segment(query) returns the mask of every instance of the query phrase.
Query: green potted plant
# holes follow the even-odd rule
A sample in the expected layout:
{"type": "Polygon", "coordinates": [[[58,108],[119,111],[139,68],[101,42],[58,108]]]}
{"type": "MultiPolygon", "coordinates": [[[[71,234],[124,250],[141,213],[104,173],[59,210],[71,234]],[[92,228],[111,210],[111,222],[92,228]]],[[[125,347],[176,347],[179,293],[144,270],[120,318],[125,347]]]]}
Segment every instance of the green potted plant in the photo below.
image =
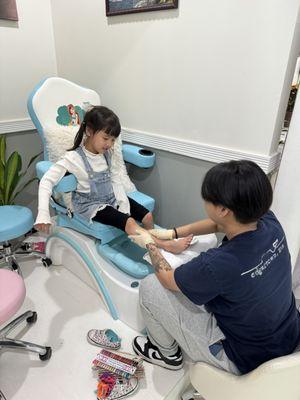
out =
{"type": "Polygon", "coordinates": [[[0,135],[0,206],[6,205],[10,205],[14,204],[16,197],[30,184],[37,179],[36,177],[23,182],[23,179],[27,172],[30,166],[34,161],[41,153],[38,154],[31,158],[27,166],[22,173],[22,159],[20,154],[16,151],[12,152],[7,159],[6,152],[6,139],[5,135],[0,135]]]}

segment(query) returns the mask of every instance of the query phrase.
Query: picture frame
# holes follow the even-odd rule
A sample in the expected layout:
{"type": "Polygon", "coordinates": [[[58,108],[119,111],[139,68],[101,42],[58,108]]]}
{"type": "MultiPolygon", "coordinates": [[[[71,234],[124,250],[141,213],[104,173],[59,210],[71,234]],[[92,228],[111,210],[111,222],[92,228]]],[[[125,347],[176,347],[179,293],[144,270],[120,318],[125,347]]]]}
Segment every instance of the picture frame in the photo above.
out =
{"type": "Polygon", "coordinates": [[[178,0],[106,0],[106,16],[111,16],[142,12],[174,9],[178,8],[178,0]]]}
{"type": "Polygon", "coordinates": [[[0,19],[15,21],[18,21],[18,15],[17,11],[16,0],[1,0],[0,3],[0,19]]]}

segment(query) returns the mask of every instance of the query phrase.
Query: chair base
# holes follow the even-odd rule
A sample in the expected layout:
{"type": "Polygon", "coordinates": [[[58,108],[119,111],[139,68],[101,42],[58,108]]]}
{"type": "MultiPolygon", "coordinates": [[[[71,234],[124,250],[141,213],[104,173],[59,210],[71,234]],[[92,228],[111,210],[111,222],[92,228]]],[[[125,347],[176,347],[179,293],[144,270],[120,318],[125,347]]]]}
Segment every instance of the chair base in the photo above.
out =
{"type": "Polygon", "coordinates": [[[0,330],[0,350],[8,348],[13,349],[21,349],[27,351],[34,352],[39,354],[39,358],[43,361],[50,359],[52,352],[51,347],[43,346],[33,343],[10,338],[7,337],[7,334],[15,328],[21,323],[25,320],[29,323],[34,323],[37,319],[37,313],[32,311],[27,311],[12,321],[0,330]]]}
{"type": "Polygon", "coordinates": [[[140,332],[144,329],[144,325],[139,306],[139,286],[141,279],[135,278],[127,274],[114,265],[111,261],[99,254],[97,247],[99,243],[96,239],[67,228],[56,227],[53,233],[48,239],[46,246],[46,254],[47,258],[51,259],[53,265],[62,265],[68,269],[90,287],[100,294],[112,317],[120,320],[135,330],[140,332]]]}
{"type": "Polygon", "coordinates": [[[18,272],[19,275],[22,275],[20,267],[18,261],[20,258],[33,256],[40,257],[44,257],[44,252],[34,249],[31,243],[24,243],[23,241],[19,241],[13,244],[7,241],[3,242],[0,248],[0,267],[4,266],[14,271],[18,272]]]}

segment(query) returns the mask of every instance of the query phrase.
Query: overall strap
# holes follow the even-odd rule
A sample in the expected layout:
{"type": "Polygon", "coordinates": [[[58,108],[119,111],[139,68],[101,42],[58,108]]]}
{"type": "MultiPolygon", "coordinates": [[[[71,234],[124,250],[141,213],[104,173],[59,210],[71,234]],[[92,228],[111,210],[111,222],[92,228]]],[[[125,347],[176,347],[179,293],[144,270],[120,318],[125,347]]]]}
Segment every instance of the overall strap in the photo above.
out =
{"type": "Polygon", "coordinates": [[[111,153],[108,151],[107,151],[103,154],[106,161],[109,169],[111,168],[111,153]]]}
{"type": "Polygon", "coordinates": [[[93,172],[93,170],[90,164],[87,159],[86,155],[83,150],[81,146],[79,146],[75,151],[80,155],[82,159],[86,170],[88,174],[93,172]]]}

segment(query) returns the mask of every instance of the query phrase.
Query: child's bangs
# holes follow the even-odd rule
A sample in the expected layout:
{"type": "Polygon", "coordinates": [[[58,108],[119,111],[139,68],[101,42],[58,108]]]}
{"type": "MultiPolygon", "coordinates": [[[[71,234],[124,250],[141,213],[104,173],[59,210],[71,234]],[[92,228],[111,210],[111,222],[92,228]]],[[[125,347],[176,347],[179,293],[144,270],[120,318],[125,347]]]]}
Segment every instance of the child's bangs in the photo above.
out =
{"type": "Polygon", "coordinates": [[[118,124],[116,125],[110,125],[106,126],[103,130],[107,135],[112,136],[116,138],[120,135],[120,125],[118,124]]]}

